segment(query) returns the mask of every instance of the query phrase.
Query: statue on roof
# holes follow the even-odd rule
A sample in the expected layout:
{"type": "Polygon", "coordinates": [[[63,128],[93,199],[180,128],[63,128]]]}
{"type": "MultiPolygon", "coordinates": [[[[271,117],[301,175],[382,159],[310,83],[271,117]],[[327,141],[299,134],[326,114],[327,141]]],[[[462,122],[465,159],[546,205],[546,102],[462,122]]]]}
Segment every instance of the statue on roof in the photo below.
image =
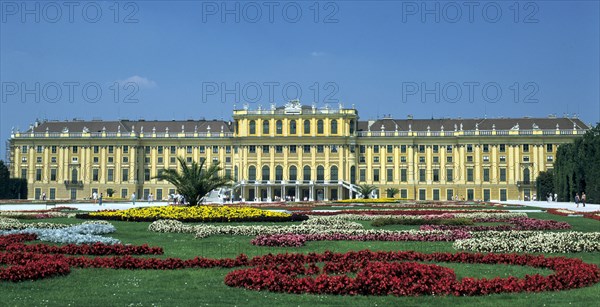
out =
{"type": "Polygon", "coordinates": [[[290,101],[284,105],[284,112],[288,114],[290,113],[294,113],[295,114],[300,113],[302,108],[300,103],[299,99],[290,100],[290,101]]]}

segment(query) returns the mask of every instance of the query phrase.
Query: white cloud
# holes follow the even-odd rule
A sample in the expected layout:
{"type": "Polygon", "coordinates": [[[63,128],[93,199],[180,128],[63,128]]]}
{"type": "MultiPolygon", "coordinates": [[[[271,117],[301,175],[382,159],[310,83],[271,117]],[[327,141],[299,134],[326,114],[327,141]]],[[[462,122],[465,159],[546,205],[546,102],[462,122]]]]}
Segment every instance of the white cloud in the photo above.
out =
{"type": "Polygon", "coordinates": [[[133,83],[137,84],[140,88],[153,88],[157,86],[156,82],[145,77],[137,76],[139,75],[135,75],[123,80],[119,80],[118,82],[122,84],[133,83]]]}
{"type": "Polygon", "coordinates": [[[314,57],[318,57],[325,56],[326,54],[325,52],[319,51],[312,51],[310,55],[314,57]]]}

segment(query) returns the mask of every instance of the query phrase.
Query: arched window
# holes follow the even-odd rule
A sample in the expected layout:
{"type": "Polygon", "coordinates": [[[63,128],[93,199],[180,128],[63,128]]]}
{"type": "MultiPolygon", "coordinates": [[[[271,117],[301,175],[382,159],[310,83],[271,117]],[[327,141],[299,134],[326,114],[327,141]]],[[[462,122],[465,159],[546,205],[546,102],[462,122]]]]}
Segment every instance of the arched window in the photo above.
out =
{"type": "Polygon", "coordinates": [[[280,181],[283,180],[283,167],[281,165],[277,165],[275,171],[275,179],[276,181],[280,181]]]}
{"type": "Polygon", "coordinates": [[[331,124],[331,134],[336,134],[338,133],[338,129],[337,120],[332,120],[330,126],[331,124]]]}
{"type": "Polygon", "coordinates": [[[296,181],[297,179],[297,167],[293,165],[289,167],[289,180],[292,181],[296,181]]]}
{"type": "Polygon", "coordinates": [[[523,180],[525,183],[529,183],[530,181],[530,172],[529,168],[525,168],[523,171],[523,180]]]}
{"type": "Polygon", "coordinates": [[[269,121],[267,120],[263,120],[263,129],[262,134],[268,135],[270,132],[269,121]]]}
{"type": "Polygon", "coordinates": [[[311,180],[311,170],[310,166],[307,165],[303,167],[303,179],[304,181],[308,181],[311,180]]]}
{"type": "Polygon", "coordinates": [[[321,165],[320,164],[317,168],[317,181],[320,182],[324,181],[324,172],[325,174],[324,167],[321,165]]]}
{"type": "Polygon", "coordinates": [[[276,123],[276,134],[282,134],[282,122],[281,120],[277,120],[276,123]]]}
{"type": "Polygon", "coordinates": [[[252,181],[256,180],[256,167],[254,166],[249,166],[248,173],[248,180],[252,180],[252,181]]]}
{"type": "Polygon", "coordinates": [[[71,177],[71,181],[73,182],[77,182],[78,180],[78,172],[76,168],[73,168],[72,170],[71,177]]]}
{"type": "Polygon", "coordinates": [[[322,134],[324,133],[324,129],[323,124],[324,126],[323,120],[318,120],[317,123],[317,134],[322,134]]]}
{"type": "Polygon", "coordinates": [[[310,134],[311,132],[310,126],[310,122],[309,120],[305,120],[304,123],[304,134],[310,134]]]}
{"type": "Polygon", "coordinates": [[[261,179],[265,181],[268,180],[270,180],[270,170],[269,166],[266,165],[262,167],[262,177],[261,179]]]}
{"type": "Polygon", "coordinates": [[[289,134],[296,134],[296,122],[295,120],[291,120],[289,124],[289,134]]]}
{"type": "Polygon", "coordinates": [[[354,134],[355,128],[355,124],[354,120],[350,120],[349,124],[350,134],[354,134]]]}
{"type": "Polygon", "coordinates": [[[253,120],[252,119],[249,123],[249,134],[254,135],[252,134],[256,134],[256,122],[253,120]]]}
{"type": "Polygon", "coordinates": [[[330,171],[330,180],[335,181],[339,180],[338,179],[338,167],[334,165],[335,166],[331,166],[330,171]]]}

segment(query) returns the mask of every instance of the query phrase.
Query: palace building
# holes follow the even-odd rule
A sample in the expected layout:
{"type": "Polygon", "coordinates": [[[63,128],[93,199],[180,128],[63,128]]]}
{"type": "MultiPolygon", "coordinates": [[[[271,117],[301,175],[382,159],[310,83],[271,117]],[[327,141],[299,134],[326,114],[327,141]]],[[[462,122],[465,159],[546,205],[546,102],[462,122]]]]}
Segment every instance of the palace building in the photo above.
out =
{"type": "Polygon", "coordinates": [[[337,200],[357,197],[357,185],[368,184],[378,187],[371,197],[386,197],[388,188],[399,189],[395,197],[422,200],[472,199],[491,200],[526,200],[534,197],[536,175],[552,168],[558,145],[571,142],[590,128],[577,118],[548,118],[394,119],[361,120],[355,108],[302,106],[297,100],[282,106],[251,110],[246,108],[233,110],[233,121],[211,120],[150,121],[143,120],[92,121],[53,121],[35,122],[26,132],[13,131],[8,144],[9,165],[12,176],[28,179],[28,199],[40,199],[44,193],[48,199],[88,199],[94,191],[128,199],[133,192],[145,199],[151,192],[158,201],[176,192],[171,184],[153,179],[162,169],[178,168],[177,157],[183,157],[188,161],[220,162],[224,174],[233,177],[232,193],[235,200],[254,201],[270,201],[288,196],[296,200],[337,200]]]}

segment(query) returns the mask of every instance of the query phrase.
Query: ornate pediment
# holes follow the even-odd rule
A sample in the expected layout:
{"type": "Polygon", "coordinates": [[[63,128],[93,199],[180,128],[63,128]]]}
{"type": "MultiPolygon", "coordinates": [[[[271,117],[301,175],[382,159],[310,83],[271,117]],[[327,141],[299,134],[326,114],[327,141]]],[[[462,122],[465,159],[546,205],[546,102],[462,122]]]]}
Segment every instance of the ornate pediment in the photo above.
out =
{"type": "Polygon", "coordinates": [[[295,99],[297,100],[292,100],[285,104],[284,109],[284,113],[287,114],[301,114],[302,110],[302,107],[299,100],[295,99]]]}

